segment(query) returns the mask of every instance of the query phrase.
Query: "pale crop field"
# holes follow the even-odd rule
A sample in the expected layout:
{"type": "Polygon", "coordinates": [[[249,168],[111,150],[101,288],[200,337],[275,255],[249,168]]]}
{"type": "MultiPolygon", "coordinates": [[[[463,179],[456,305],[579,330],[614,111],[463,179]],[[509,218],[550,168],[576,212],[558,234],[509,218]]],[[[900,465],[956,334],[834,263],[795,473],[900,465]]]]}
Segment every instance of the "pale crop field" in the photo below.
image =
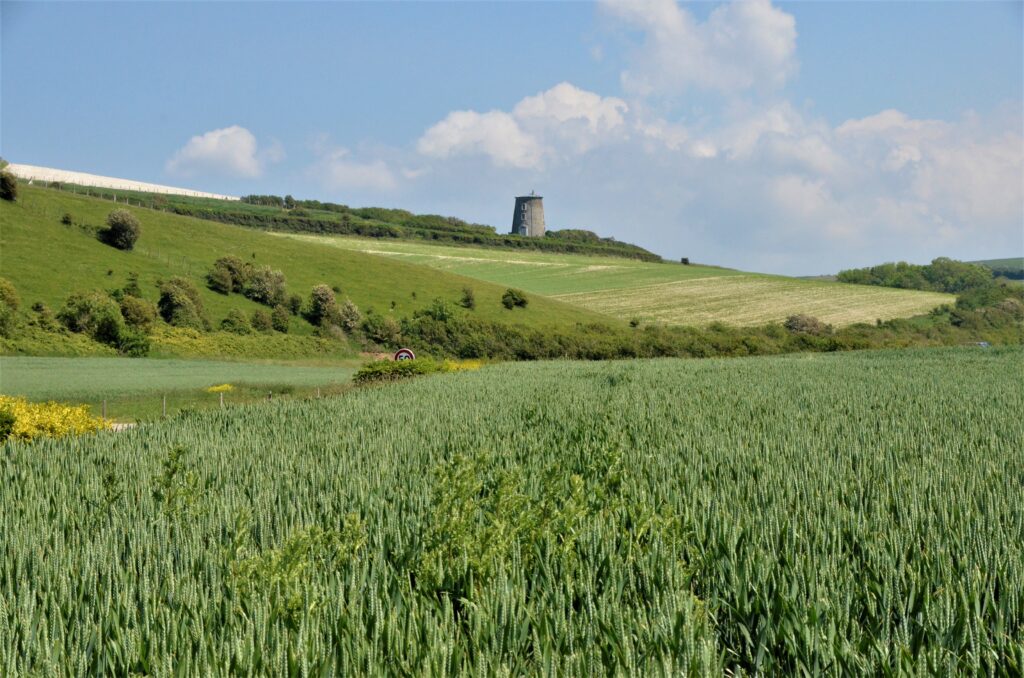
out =
{"type": "Polygon", "coordinates": [[[1020,347],[817,354],[747,359],[516,363],[349,392],[334,399],[274,402],[186,415],[123,432],[0,447],[0,676],[21,676],[771,676],[1020,675],[1024,668],[1024,391],[1020,387],[1020,347]]]}
{"type": "Polygon", "coordinates": [[[399,259],[551,297],[622,320],[638,320],[678,325],[705,325],[717,321],[735,325],[753,325],[782,320],[796,313],[809,314],[835,326],[918,315],[956,300],[953,295],[745,273],[731,269],[667,262],[659,264],[618,258],[490,249],[347,237],[281,234],[288,237],[399,259]]]}
{"type": "Polygon", "coordinates": [[[702,325],[717,321],[743,326],[782,321],[796,313],[811,315],[835,326],[910,316],[925,313],[937,306],[954,302],[955,298],[948,294],[908,291],[880,287],[800,280],[791,278],[754,275],[737,275],[726,277],[696,279],[648,286],[559,295],[555,298],[612,316],[671,324],[702,325]]]}

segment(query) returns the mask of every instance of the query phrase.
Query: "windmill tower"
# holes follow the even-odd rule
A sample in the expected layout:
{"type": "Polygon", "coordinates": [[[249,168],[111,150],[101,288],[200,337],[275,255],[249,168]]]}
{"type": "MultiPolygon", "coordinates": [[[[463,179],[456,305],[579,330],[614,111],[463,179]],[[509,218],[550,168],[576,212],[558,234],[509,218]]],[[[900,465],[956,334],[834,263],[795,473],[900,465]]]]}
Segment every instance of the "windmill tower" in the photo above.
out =
{"type": "Polygon", "coordinates": [[[545,226],[543,202],[543,198],[531,191],[530,195],[516,197],[511,234],[533,237],[543,237],[545,233],[545,226]]]}

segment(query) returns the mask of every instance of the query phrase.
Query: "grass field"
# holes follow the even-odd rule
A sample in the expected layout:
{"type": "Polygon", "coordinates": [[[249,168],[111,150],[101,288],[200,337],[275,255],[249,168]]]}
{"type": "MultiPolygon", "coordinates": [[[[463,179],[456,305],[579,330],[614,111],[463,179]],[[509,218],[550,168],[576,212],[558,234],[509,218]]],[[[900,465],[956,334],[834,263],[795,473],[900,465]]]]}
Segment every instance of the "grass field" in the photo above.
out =
{"type": "MultiPolygon", "coordinates": [[[[350,298],[362,309],[402,317],[429,304],[436,296],[457,303],[466,284],[474,286],[478,318],[537,327],[555,326],[572,327],[577,322],[594,322],[603,316],[557,301],[538,298],[528,308],[511,315],[501,305],[502,286],[469,279],[425,267],[316,244],[285,239],[249,229],[129,206],[141,221],[142,233],[133,252],[123,252],[103,244],[76,224],[100,227],[114,206],[111,202],[32,186],[20,186],[18,203],[0,203],[0,248],[3,252],[0,275],[14,282],[26,308],[38,300],[58,309],[72,291],[119,288],[126,283],[129,272],[138,272],[143,293],[154,302],[157,296],[156,280],[181,275],[191,278],[200,289],[203,300],[215,325],[234,307],[249,313],[263,307],[237,294],[224,297],[205,288],[205,275],[217,258],[231,254],[258,265],[268,265],[285,273],[290,291],[308,297],[312,285],[323,283],[339,287],[339,298],[350,298]],[[60,224],[64,213],[72,215],[73,227],[60,224]]],[[[313,331],[309,324],[294,318],[290,332],[307,335],[313,331]]]]}
{"type": "Polygon", "coordinates": [[[717,321],[735,325],[750,325],[782,320],[795,313],[807,313],[836,326],[917,315],[955,299],[951,295],[745,273],[723,268],[572,255],[519,252],[342,237],[287,234],[286,238],[329,244],[344,250],[354,250],[399,259],[544,295],[623,320],[638,319],[673,324],[706,324],[717,321]]]}
{"type": "Polygon", "coordinates": [[[320,386],[322,396],[347,388],[355,365],[333,363],[311,366],[227,362],[117,358],[72,358],[0,357],[0,393],[21,396],[37,401],[52,400],[90,405],[94,414],[100,414],[105,400],[109,417],[121,420],[154,418],[162,413],[163,397],[167,397],[169,414],[186,407],[197,408],[219,406],[220,394],[206,392],[207,387],[229,383],[235,388],[225,394],[225,402],[231,405],[266,398],[270,392],[280,396],[309,396],[320,386]]]}
{"type": "Polygon", "coordinates": [[[1024,488],[1024,396],[1018,376],[1024,352],[1017,348],[920,350],[719,360],[506,364],[304,403],[276,402],[192,415],[116,434],[0,447],[0,601],[0,670],[6,675],[838,675],[1019,675],[1024,669],[1024,488]]]}

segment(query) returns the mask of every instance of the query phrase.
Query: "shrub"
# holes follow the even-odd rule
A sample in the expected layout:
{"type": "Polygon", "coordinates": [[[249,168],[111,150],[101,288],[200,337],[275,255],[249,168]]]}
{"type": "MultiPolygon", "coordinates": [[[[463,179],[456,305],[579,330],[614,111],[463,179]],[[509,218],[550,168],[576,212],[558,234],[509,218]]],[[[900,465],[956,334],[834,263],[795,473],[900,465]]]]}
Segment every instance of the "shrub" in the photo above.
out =
{"type": "Polygon", "coordinates": [[[9,416],[0,416],[0,442],[6,437],[27,441],[40,437],[60,438],[64,436],[91,433],[108,428],[109,424],[104,420],[90,415],[87,406],[71,406],[53,402],[43,403],[32,403],[23,398],[0,395],[0,412],[7,412],[9,416]]]}
{"type": "Polygon", "coordinates": [[[271,320],[272,328],[277,331],[282,333],[286,333],[289,331],[290,319],[290,312],[284,305],[276,305],[271,314],[271,320]]]}
{"type": "MultiPolygon", "coordinates": [[[[271,315],[268,311],[262,309],[258,309],[253,312],[251,319],[252,328],[257,331],[264,333],[272,331],[273,327],[273,323],[271,315]]],[[[278,305],[275,309],[279,307],[278,305]]]]}
{"type": "Polygon", "coordinates": [[[353,383],[360,384],[393,381],[419,375],[434,373],[443,370],[443,365],[429,359],[420,358],[413,360],[405,360],[401,361],[383,360],[369,363],[360,368],[353,377],[353,383]]]}
{"type": "Polygon", "coordinates": [[[346,299],[339,312],[340,325],[345,332],[350,334],[354,332],[358,329],[362,319],[362,315],[355,303],[348,299],[346,299]]]}
{"type": "Polygon", "coordinates": [[[788,317],[784,323],[784,327],[791,332],[801,334],[807,334],[816,336],[820,336],[829,333],[831,328],[820,320],[814,317],[802,314],[797,314],[788,317]]]}
{"type": "Polygon", "coordinates": [[[66,226],[71,226],[73,222],[73,216],[69,213],[64,213],[61,219],[61,223],[66,226]]]}
{"type": "Polygon", "coordinates": [[[37,302],[32,305],[32,310],[36,315],[32,322],[36,326],[45,331],[56,331],[59,326],[56,319],[56,314],[42,302],[37,302]]]}
{"type": "Polygon", "coordinates": [[[208,288],[215,292],[225,295],[230,294],[233,290],[233,279],[230,271],[226,267],[216,266],[208,272],[206,277],[208,288]]]}
{"type": "Polygon", "coordinates": [[[363,321],[362,328],[368,339],[378,344],[386,346],[395,346],[399,341],[401,334],[401,327],[398,321],[391,317],[368,313],[366,319],[363,321]]]}
{"type": "Polygon", "coordinates": [[[459,304],[464,308],[472,310],[476,308],[475,294],[473,289],[467,286],[463,288],[462,296],[459,304]]]}
{"type": "Polygon", "coordinates": [[[12,173],[3,169],[0,173],[0,198],[7,201],[12,202],[16,201],[18,190],[17,179],[12,173]]]}
{"type": "Polygon", "coordinates": [[[15,312],[20,306],[20,298],[13,284],[8,280],[4,278],[0,278],[0,304],[5,305],[15,312]]]}
{"type": "Polygon", "coordinates": [[[120,309],[123,317],[127,325],[132,328],[144,332],[148,332],[157,319],[158,313],[157,307],[150,301],[133,296],[123,296],[120,302],[120,309]]]}
{"type": "Polygon", "coordinates": [[[242,293],[245,289],[253,275],[253,265],[237,257],[227,256],[220,258],[213,262],[213,266],[205,276],[210,289],[221,294],[228,294],[232,292],[242,293]]]}
{"type": "Polygon", "coordinates": [[[272,270],[267,265],[258,269],[253,270],[243,289],[244,296],[258,303],[270,306],[278,305],[286,300],[286,284],[284,274],[278,270],[272,270]]]}
{"type": "Polygon", "coordinates": [[[118,304],[105,293],[93,292],[72,294],[67,300],[64,307],[58,315],[58,319],[72,332],[86,334],[98,342],[117,347],[125,330],[124,320],[118,304]]]}
{"type": "Polygon", "coordinates": [[[246,315],[240,309],[231,309],[225,319],[221,322],[220,327],[222,330],[242,335],[252,333],[252,327],[246,315]]]}
{"type": "Polygon", "coordinates": [[[303,301],[301,296],[297,294],[292,294],[287,301],[287,308],[291,314],[297,316],[301,313],[303,301]]]}
{"type": "Polygon", "coordinates": [[[20,300],[15,288],[11,282],[0,277],[0,336],[6,337],[10,335],[15,325],[17,316],[16,314],[17,310],[20,305],[20,300]]]}
{"type": "Polygon", "coordinates": [[[133,213],[124,209],[118,209],[111,212],[107,218],[107,228],[99,232],[102,241],[118,249],[125,250],[132,250],[140,234],[140,223],[133,213]]]}
{"type": "Polygon", "coordinates": [[[210,325],[198,291],[193,283],[187,279],[180,277],[176,277],[159,285],[160,297],[157,305],[160,315],[167,323],[177,327],[190,328],[202,331],[208,330],[210,325]]]}
{"type": "Polygon", "coordinates": [[[312,289],[307,312],[307,318],[312,325],[322,326],[328,324],[339,324],[340,314],[333,290],[325,284],[318,284],[312,289]]]}
{"type": "Polygon", "coordinates": [[[510,288],[505,291],[502,297],[502,303],[505,308],[510,310],[516,307],[525,308],[528,304],[528,300],[524,292],[521,290],[510,288]]]}
{"type": "Polygon", "coordinates": [[[142,292],[139,283],[139,275],[135,272],[130,272],[128,275],[128,281],[122,290],[124,295],[140,298],[142,297],[142,292]]]}
{"type": "Polygon", "coordinates": [[[5,407],[0,409],[0,442],[4,442],[12,435],[16,421],[16,417],[12,409],[5,407]]]}
{"type": "Polygon", "coordinates": [[[151,343],[149,338],[145,333],[131,329],[127,329],[120,337],[117,347],[121,353],[130,357],[142,357],[147,355],[151,347],[151,343]]]}
{"type": "Polygon", "coordinates": [[[0,305],[0,336],[5,337],[10,337],[16,324],[17,317],[14,311],[13,311],[8,307],[0,305]]]}

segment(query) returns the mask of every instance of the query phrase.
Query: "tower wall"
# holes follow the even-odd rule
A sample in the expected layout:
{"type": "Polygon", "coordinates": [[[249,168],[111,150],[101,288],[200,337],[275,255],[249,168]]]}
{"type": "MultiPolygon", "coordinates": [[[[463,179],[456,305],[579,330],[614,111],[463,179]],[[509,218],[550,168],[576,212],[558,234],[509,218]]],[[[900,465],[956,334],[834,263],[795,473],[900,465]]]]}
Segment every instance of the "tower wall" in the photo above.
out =
{"type": "Polygon", "coordinates": [[[541,196],[529,195],[531,196],[521,196],[516,198],[511,234],[533,237],[543,237],[546,229],[544,215],[543,200],[541,196]]]}

